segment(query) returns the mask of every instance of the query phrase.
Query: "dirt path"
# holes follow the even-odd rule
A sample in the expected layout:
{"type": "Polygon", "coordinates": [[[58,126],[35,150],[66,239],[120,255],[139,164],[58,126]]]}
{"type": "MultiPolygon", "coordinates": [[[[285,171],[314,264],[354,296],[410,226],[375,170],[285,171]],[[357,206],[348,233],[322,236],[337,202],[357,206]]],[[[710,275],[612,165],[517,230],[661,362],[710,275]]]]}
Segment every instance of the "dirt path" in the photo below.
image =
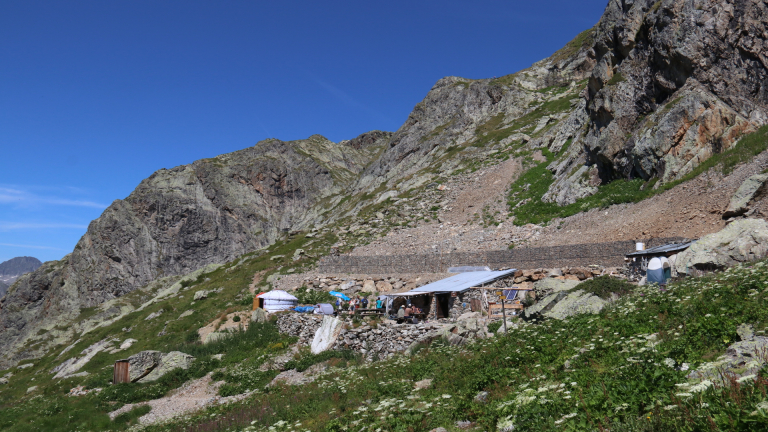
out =
{"type": "Polygon", "coordinates": [[[215,404],[222,404],[239,400],[247,397],[250,393],[227,397],[217,396],[218,389],[223,382],[212,382],[210,374],[198,379],[189,381],[170,395],[159,399],[133,404],[128,404],[115,411],[108,413],[111,419],[134,408],[149,404],[151,411],[138,419],[141,424],[150,424],[164,421],[205,408],[207,406],[215,404]]]}

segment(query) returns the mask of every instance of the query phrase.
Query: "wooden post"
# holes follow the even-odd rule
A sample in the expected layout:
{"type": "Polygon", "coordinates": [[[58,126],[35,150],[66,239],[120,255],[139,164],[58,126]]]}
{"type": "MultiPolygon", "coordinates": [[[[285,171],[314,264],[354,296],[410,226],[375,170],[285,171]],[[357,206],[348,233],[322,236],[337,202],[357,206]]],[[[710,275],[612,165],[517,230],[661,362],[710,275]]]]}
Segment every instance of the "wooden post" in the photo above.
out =
{"type": "Polygon", "coordinates": [[[502,292],[501,300],[502,308],[503,321],[504,331],[506,335],[507,333],[507,328],[505,311],[505,307],[503,291],[502,292]]]}

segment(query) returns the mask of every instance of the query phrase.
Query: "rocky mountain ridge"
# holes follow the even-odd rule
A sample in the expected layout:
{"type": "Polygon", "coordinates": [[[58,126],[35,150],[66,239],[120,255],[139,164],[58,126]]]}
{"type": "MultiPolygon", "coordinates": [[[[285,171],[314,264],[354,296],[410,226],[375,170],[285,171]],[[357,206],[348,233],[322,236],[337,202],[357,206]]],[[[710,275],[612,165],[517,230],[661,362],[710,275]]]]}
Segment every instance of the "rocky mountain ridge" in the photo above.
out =
{"type": "MultiPolygon", "coordinates": [[[[516,158],[523,170],[545,163],[555,178],[541,200],[564,205],[595,193],[600,187],[617,178],[659,178],[657,185],[683,176],[708,157],[733,145],[739,136],[766,123],[766,27],[765,3],[757,1],[643,0],[610,3],[597,26],[583,33],[557,53],[525,70],[497,79],[471,80],[450,76],[437,82],[396,133],[374,131],[337,144],[317,135],[298,141],[265,140],[251,148],[155,173],[141,183],[127,199],[117,200],[93,223],[71,254],[19,279],[0,303],[0,351],[15,359],[36,356],[41,352],[21,350],[32,335],[77,317],[80,309],[108,302],[162,277],[183,275],[209,264],[223,263],[286,239],[287,234],[326,227],[396,198],[414,195],[448,177],[516,158]]],[[[378,228],[375,235],[384,235],[387,229],[378,228]]]]}
{"type": "Polygon", "coordinates": [[[9,286],[22,275],[33,271],[40,267],[42,264],[37,258],[24,256],[25,257],[16,257],[0,263],[0,297],[4,296],[9,286]]]}

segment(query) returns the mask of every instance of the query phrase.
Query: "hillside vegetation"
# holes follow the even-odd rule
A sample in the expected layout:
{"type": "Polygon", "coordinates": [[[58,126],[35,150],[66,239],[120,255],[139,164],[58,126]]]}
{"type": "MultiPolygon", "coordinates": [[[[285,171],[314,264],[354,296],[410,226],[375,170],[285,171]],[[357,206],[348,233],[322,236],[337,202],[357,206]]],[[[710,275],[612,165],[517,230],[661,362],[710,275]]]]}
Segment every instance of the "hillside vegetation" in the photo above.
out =
{"type": "MultiPolygon", "coordinates": [[[[235,286],[262,261],[256,258],[236,266],[226,266],[202,277],[201,282],[174,301],[161,302],[132,319],[90,333],[75,346],[76,351],[107,336],[120,336],[126,323],[134,328],[124,335],[140,339],[129,351],[115,354],[99,353],[85,368],[91,376],[53,381],[48,370],[58,363],[57,351],[24,370],[11,369],[11,382],[0,390],[0,428],[14,431],[53,430],[123,430],[147,409],[110,421],[105,414],[124,404],[157,398],[191,379],[215,371],[214,377],[228,382],[219,390],[223,396],[257,390],[243,402],[208,409],[189,418],[146,428],[150,430],[351,430],[426,430],[440,426],[456,431],[458,421],[482,430],[502,430],[512,424],[519,430],[752,430],[768,423],[767,376],[759,374],[700,382],[685,378],[689,373],[718,358],[732,342],[738,341],[737,327],[745,323],[753,325],[760,337],[768,324],[767,300],[768,266],[763,261],[698,278],[691,278],[669,285],[664,292],[653,286],[636,288],[596,315],[581,315],[563,321],[519,322],[507,334],[459,348],[436,343],[386,361],[366,363],[342,353],[330,362],[335,365],[310,385],[264,387],[277,372],[257,370],[264,359],[283,352],[292,341],[278,334],[272,322],[253,326],[229,339],[204,346],[185,336],[186,330],[214,318],[219,310],[249,309],[236,304],[235,286]],[[157,383],[108,386],[112,361],[146,348],[179,349],[197,356],[194,369],[169,374],[157,383]],[[198,309],[194,315],[174,322],[169,336],[153,337],[163,324],[143,321],[144,315],[162,307],[175,315],[189,307],[198,309]],[[225,290],[193,306],[188,298],[195,289],[224,285],[225,290]],[[64,396],[75,385],[106,390],[79,397],[64,396]],[[413,390],[416,381],[433,380],[424,390],[413,390]],[[214,354],[225,354],[219,361],[214,354]]],[[[627,292],[623,286],[596,280],[587,288],[605,294],[609,291],[627,292]]],[[[299,352],[293,366],[327,360],[299,352]]]]}

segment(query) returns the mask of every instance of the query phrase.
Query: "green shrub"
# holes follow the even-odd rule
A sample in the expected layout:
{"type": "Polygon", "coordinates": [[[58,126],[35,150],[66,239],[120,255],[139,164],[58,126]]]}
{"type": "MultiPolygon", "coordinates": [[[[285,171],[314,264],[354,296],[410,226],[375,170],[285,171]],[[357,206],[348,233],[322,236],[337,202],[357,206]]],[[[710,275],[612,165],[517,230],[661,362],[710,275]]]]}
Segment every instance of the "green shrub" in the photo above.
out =
{"type": "Polygon", "coordinates": [[[503,323],[499,320],[500,321],[495,321],[490,323],[487,325],[488,331],[492,333],[496,333],[501,327],[503,323]]]}
{"type": "Polygon", "coordinates": [[[575,289],[580,289],[593,294],[603,299],[609,299],[613,293],[620,296],[622,296],[633,292],[636,286],[630,283],[625,280],[612,277],[607,275],[594,278],[583,282],[577,285],[575,289]]]}
{"type": "Polygon", "coordinates": [[[241,320],[240,316],[239,315],[235,315],[232,320],[234,321],[232,322],[240,322],[241,320]]]}
{"type": "Polygon", "coordinates": [[[249,306],[249,307],[253,305],[253,301],[254,297],[253,295],[246,295],[240,302],[239,304],[243,306],[249,306]]]}
{"type": "Polygon", "coordinates": [[[302,286],[298,291],[294,293],[298,300],[299,304],[304,304],[306,305],[322,303],[329,303],[334,304],[337,297],[331,296],[328,292],[320,290],[312,290],[302,286]]]}

